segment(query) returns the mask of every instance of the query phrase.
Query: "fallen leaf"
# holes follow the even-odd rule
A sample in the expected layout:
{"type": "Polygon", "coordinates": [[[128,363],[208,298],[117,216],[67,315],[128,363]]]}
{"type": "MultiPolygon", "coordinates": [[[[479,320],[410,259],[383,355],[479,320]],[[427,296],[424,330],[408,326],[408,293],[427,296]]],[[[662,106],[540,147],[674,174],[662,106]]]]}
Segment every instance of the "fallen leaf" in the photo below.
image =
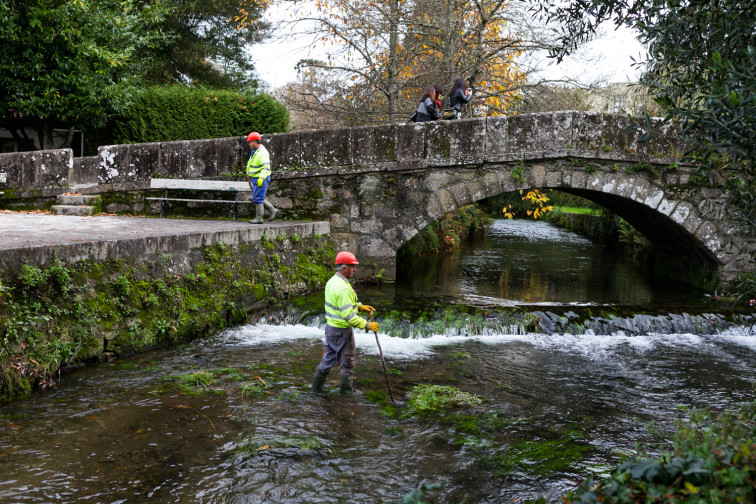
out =
{"type": "Polygon", "coordinates": [[[269,449],[270,447],[269,445],[265,445],[257,448],[258,451],[265,450],[269,449]]]}

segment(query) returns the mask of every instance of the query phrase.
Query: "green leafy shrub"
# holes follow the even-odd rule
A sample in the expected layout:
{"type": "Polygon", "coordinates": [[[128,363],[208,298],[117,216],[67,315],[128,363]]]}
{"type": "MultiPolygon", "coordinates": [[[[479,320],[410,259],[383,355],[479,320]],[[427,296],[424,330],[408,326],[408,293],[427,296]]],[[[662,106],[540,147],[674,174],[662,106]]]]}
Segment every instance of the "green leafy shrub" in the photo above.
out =
{"type": "Polygon", "coordinates": [[[576,492],[569,492],[564,499],[565,503],[590,503],[611,502],[615,504],[653,502],[700,504],[723,502],[743,503],[756,501],[756,400],[713,418],[708,411],[692,411],[686,421],[678,421],[676,433],[672,436],[672,450],[663,452],[658,456],[636,456],[624,462],[603,481],[586,480],[576,492]]]}

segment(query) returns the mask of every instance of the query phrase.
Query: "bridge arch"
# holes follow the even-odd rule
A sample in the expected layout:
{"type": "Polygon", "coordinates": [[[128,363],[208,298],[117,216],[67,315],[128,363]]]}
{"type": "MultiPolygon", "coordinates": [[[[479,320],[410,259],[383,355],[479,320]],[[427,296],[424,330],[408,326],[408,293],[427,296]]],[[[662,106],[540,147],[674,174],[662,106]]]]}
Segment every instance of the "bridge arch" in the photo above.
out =
{"type": "Polygon", "coordinates": [[[637,138],[645,132],[628,130],[629,118],[564,112],[548,114],[358,128],[333,131],[278,135],[271,142],[273,157],[280,151],[278,180],[274,185],[274,201],[294,217],[329,218],[332,235],[340,247],[355,251],[368,268],[360,268],[359,274],[369,276],[382,272],[385,277],[394,278],[396,251],[423,228],[459,207],[500,194],[530,188],[549,188],[569,192],[597,202],[627,220],[658,247],[715,273],[724,285],[734,280],[738,273],[756,270],[751,258],[755,251],[720,193],[691,183],[692,168],[679,164],[680,142],[665,123],[654,124],[656,136],[652,142],[640,143],[637,138]],[[288,167],[301,160],[307,150],[307,166],[288,167]]]}

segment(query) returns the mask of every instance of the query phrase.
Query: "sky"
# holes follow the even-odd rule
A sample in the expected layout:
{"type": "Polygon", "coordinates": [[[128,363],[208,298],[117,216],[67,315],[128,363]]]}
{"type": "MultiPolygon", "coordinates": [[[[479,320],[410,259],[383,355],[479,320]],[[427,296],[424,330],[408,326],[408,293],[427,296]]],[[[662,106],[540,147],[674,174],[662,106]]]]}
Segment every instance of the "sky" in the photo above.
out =
{"type": "MultiPolygon", "coordinates": [[[[566,76],[586,83],[604,76],[610,82],[621,82],[636,81],[640,72],[632,66],[632,56],[636,59],[645,54],[642,45],[635,39],[632,31],[624,27],[615,31],[613,27],[607,27],[602,37],[588,44],[586,48],[587,55],[595,57],[590,63],[586,63],[579,57],[568,57],[559,66],[544,58],[542,76],[551,79],[555,79],[566,76]]],[[[323,50],[312,50],[304,40],[291,37],[286,40],[276,40],[256,45],[252,55],[259,75],[269,86],[273,90],[297,79],[296,63],[301,59],[324,56],[323,50]]]]}

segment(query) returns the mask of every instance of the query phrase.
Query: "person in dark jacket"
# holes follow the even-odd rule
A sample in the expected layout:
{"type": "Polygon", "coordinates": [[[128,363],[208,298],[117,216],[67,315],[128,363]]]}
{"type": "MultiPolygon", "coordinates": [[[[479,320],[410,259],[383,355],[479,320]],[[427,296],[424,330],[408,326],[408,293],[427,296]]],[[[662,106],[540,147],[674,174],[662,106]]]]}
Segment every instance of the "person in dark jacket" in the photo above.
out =
{"type": "Polygon", "coordinates": [[[461,110],[463,105],[469,102],[472,97],[472,90],[468,88],[465,79],[459,77],[454,83],[449,93],[449,101],[447,105],[457,110],[455,119],[461,119],[461,110]]]}
{"type": "Polygon", "coordinates": [[[425,90],[418,107],[415,122],[425,122],[433,120],[438,120],[440,117],[440,113],[434,101],[436,95],[435,86],[428,86],[425,90]]]}

